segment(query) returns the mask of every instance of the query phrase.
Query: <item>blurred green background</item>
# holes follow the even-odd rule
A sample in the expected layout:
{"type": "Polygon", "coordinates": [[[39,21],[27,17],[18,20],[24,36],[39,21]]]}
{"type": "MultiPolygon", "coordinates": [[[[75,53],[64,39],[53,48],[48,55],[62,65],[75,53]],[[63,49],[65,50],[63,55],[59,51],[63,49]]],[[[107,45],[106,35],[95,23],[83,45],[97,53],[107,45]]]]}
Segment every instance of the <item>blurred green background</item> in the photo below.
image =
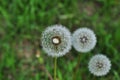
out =
{"type": "Polygon", "coordinates": [[[72,32],[81,27],[87,27],[93,29],[96,34],[97,38],[97,44],[95,48],[95,49],[88,53],[84,54],[82,54],[78,52],[73,49],[66,55],[62,57],[59,58],[58,61],[57,76],[58,80],[73,80],[72,76],[73,76],[74,73],[76,69],[77,70],[76,79],[74,80],[120,80],[120,0],[53,0],[0,0],[0,80],[52,80],[53,78],[53,58],[48,56],[44,52],[41,47],[40,42],[41,33],[47,26],[55,24],[60,24],[64,25],[72,32]],[[109,74],[103,77],[96,77],[89,72],[88,67],[88,65],[89,59],[94,55],[99,53],[101,53],[109,57],[110,61],[111,59],[112,67],[109,74]],[[78,55],[80,55],[80,62],[78,62],[78,55]]]}

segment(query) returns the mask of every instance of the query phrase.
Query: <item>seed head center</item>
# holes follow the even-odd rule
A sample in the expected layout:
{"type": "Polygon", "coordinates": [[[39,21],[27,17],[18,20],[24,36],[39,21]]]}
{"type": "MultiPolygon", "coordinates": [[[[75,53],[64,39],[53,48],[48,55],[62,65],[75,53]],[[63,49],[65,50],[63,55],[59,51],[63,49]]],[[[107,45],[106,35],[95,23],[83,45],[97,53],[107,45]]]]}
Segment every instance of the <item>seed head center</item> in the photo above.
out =
{"type": "Polygon", "coordinates": [[[80,40],[82,43],[86,43],[88,39],[86,39],[88,38],[84,36],[80,38],[80,40]]]}
{"type": "Polygon", "coordinates": [[[103,66],[103,64],[99,62],[95,65],[99,68],[102,68],[103,66]]]}
{"type": "Polygon", "coordinates": [[[61,42],[60,38],[57,36],[56,36],[52,38],[52,43],[56,45],[60,44],[61,42]]]}

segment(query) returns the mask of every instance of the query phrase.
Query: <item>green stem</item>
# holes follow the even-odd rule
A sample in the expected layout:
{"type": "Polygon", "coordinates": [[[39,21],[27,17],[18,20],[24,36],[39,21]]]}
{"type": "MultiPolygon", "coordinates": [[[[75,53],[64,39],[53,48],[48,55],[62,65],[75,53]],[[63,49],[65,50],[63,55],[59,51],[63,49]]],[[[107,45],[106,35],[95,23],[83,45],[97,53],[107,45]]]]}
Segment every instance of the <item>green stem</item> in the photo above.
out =
{"type": "Polygon", "coordinates": [[[54,80],[56,80],[56,75],[57,63],[57,57],[55,57],[54,60],[54,80]]]}
{"type": "Polygon", "coordinates": [[[78,69],[80,64],[80,56],[81,58],[80,53],[78,57],[77,63],[74,69],[75,71],[73,73],[73,80],[76,80],[77,74],[78,69]]]}

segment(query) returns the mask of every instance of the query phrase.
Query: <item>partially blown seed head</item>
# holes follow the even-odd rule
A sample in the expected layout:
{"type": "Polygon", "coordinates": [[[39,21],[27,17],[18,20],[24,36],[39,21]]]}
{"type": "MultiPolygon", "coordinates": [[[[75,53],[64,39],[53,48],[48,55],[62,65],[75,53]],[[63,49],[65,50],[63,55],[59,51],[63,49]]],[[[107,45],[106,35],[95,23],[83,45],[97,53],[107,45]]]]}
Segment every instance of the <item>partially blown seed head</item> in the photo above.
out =
{"type": "Polygon", "coordinates": [[[109,59],[104,55],[100,54],[96,54],[98,55],[93,56],[90,61],[88,65],[90,65],[88,67],[90,72],[96,76],[102,76],[106,75],[109,71],[111,67],[111,63],[109,59]]]}
{"type": "Polygon", "coordinates": [[[71,35],[68,29],[61,25],[52,25],[54,26],[50,26],[47,28],[45,30],[42,34],[42,38],[41,39],[43,50],[49,55],[53,57],[59,57],[65,55],[68,51],[69,53],[69,51],[71,48],[72,43],[71,42],[71,35]]]}
{"type": "Polygon", "coordinates": [[[96,37],[93,31],[87,28],[81,28],[77,30],[73,33],[73,37],[72,40],[73,46],[77,51],[82,52],[84,53],[89,51],[93,49],[95,47],[96,43],[96,37]]]}

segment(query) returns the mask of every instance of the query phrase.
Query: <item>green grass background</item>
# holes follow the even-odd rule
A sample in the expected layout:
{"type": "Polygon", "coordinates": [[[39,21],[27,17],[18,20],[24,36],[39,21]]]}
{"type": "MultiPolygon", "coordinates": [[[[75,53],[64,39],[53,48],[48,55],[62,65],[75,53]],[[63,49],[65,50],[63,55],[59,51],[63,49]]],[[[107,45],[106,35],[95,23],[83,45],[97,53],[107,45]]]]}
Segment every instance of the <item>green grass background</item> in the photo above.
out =
{"type": "Polygon", "coordinates": [[[75,69],[77,70],[76,79],[74,80],[120,80],[120,0],[0,0],[0,80],[52,80],[53,76],[53,68],[54,70],[53,62],[53,58],[48,56],[44,52],[41,47],[40,42],[41,32],[48,26],[55,24],[60,24],[64,25],[72,32],[81,27],[87,27],[91,29],[93,29],[96,34],[97,38],[97,44],[94,50],[85,54],[80,53],[76,51],[73,49],[66,55],[58,59],[57,78],[59,80],[73,80],[72,76],[74,75],[75,69]],[[107,76],[101,77],[96,77],[89,72],[88,67],[88,65],[89,59],[94,55],[99,53],[101,53],[107,56],[108,56],[111,61],[112,65],[110,72],[107,76]],[[80,54],[80,62],[78,62],[78,57],[80,54]],[[79,64],[77,68],[74,67],[78,64],[79,64]]]}

